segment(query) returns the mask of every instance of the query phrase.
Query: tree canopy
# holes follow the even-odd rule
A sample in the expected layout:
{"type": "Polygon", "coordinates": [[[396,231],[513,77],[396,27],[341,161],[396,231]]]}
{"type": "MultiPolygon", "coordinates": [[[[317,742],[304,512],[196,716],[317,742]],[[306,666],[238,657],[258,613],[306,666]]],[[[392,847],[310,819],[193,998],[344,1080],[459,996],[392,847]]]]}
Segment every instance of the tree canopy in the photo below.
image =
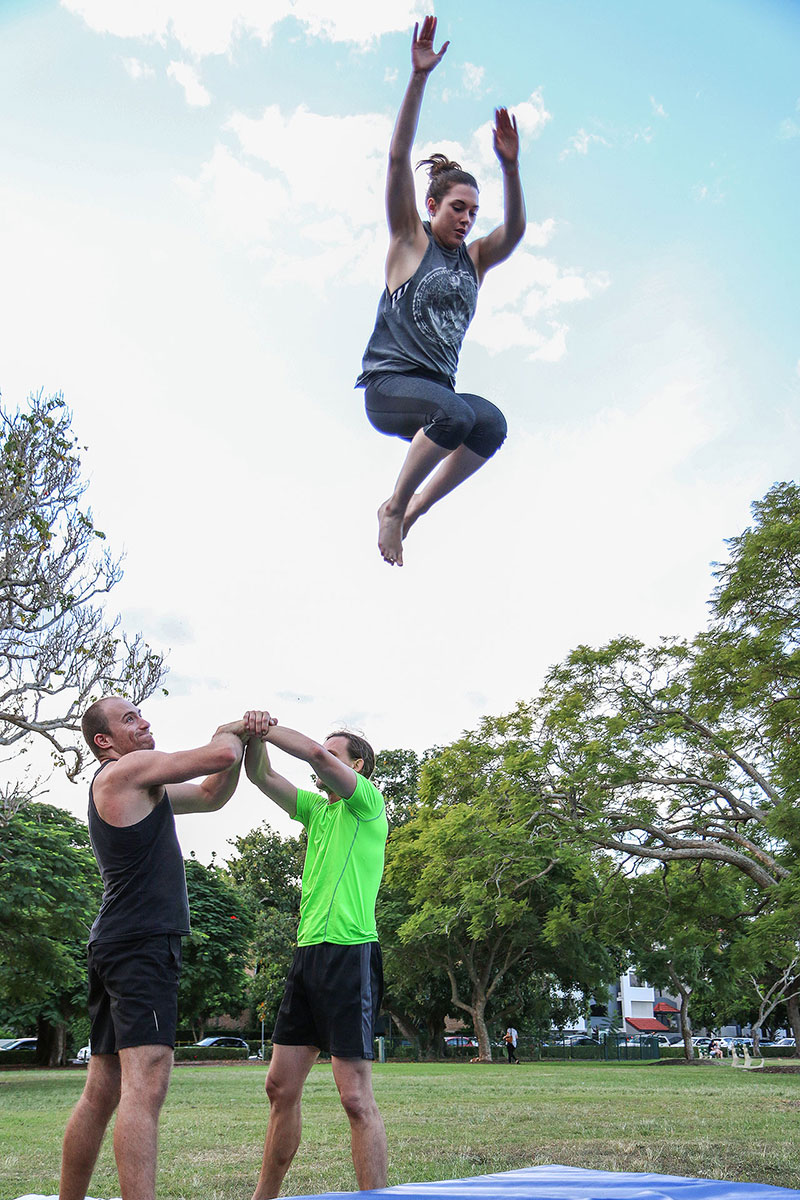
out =
{"type": "Polygon", "coordinates": [[[234,885],[223,869],[213,864],[206,866],[191,858],[185,865],[192,932],[183,942],[183,964],[178,996],[179,1022],[189,1024],[196,1039],[201,1038],[208,1018],[223,1014],[238,1015],[246,1005],[248,980],[246,970],[250,960],[250,944],[254,924],[253,915],[245,896],[234,885]]]}
{"type": "Polygon", "coordinates": [[[40,1061],[53,1065],[64,1061],[66,1024],[76,1011],[85,1009],[86,947],[89,929],[99,907],[102,884],[89,841],[87,826],[62,810],[48,804],[30,803],[7,820],[0,847],[0,1002],[4,1010],[25,1025],[35,1023],[38,1028],[40,1061]]]}

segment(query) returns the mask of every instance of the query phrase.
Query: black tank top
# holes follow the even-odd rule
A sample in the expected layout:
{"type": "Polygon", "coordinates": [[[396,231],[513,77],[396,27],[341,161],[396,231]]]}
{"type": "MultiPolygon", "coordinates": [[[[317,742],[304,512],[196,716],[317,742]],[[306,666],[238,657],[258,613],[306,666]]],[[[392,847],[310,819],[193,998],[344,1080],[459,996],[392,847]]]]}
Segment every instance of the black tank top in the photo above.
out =
{"type": "Polygon", "coordinates": [[[90,785],[88,823],[91,842],[105,888],[100,911],[92,926],[88,942],[129,940],[145,936],[161,934],[187,935],[190,931],[188,900],[183,859],[176,832],[173,811],[166,792],[150,814],[134,825],[119,827],[108,824],[100,816],[93,800],[93,781],[90,785]]]}

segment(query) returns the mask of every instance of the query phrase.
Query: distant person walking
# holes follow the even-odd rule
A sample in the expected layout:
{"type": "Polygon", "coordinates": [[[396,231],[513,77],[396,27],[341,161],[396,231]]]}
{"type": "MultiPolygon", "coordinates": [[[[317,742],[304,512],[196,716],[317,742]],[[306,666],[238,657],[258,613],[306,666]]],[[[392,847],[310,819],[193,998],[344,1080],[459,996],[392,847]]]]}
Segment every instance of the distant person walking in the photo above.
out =
{"type": "Polygon", "coordinates": [[[509,1026],[506,1031],[504,1037],[508,1058],[509,1064],[514,1063],[519,1063],[519,1059],[517,1056],[516,1051],[518,1036],[518,1032],[513,1026],[509,1026]]]}

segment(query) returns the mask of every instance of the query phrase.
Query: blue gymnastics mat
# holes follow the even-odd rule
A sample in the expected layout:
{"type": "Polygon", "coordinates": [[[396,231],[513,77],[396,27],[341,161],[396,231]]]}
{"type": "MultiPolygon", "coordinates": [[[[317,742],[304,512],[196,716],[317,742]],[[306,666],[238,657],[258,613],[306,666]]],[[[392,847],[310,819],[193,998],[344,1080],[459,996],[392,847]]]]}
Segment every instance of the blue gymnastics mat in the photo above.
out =
{"type": "Polygon", "coordinates": [[[537,1200],[789,1200],[800,1197],[800,1190],[758,1184],[729,1182],[643,1173],[607,1172],[556,1165],[546,1165],[458,1180],[424,1183],[414,1183],[355,1193],[328,1193],[311,1196],[295,1196],[286,1200],[333,1200],[344,1195],[357,1195],[360,1200],[383,1197],[398,1200],[537,1200]]]}

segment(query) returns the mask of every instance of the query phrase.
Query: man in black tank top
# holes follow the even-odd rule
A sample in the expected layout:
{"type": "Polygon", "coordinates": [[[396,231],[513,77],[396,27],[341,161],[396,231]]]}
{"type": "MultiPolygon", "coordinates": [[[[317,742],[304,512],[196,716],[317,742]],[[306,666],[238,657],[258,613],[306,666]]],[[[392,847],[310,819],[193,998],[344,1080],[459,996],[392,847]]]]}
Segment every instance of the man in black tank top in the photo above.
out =
{"type": "MultiPolygon", "coordinates": [[[[182,857],[172,814],[216,811],[226,803],[237,787],[246,735],[243,720],[221,726],[205,746],[170,754],[157,751],[150,727],[136,706],[121,697],[107,697],[88,708],[82,723],[84,737],[101,764],[89,789],[89,830],[104,885],[103,901],[89,939],[89,999],[92,1051],[85,1088],[67,1126],[63,1145],[60,1200],[84,1200],[108,1121],[117,1109],[114,1144],[122,1200],[154,1200],[158,1119],[170,1078],[176,1029],[182,935],[189,933],[189,913],[182,857]],[[207,775],[200,784],[188,781],[207,775]]],[[[267,713],[258,713],[260,732],[265,733],[273,721],[267,713]]]]}

